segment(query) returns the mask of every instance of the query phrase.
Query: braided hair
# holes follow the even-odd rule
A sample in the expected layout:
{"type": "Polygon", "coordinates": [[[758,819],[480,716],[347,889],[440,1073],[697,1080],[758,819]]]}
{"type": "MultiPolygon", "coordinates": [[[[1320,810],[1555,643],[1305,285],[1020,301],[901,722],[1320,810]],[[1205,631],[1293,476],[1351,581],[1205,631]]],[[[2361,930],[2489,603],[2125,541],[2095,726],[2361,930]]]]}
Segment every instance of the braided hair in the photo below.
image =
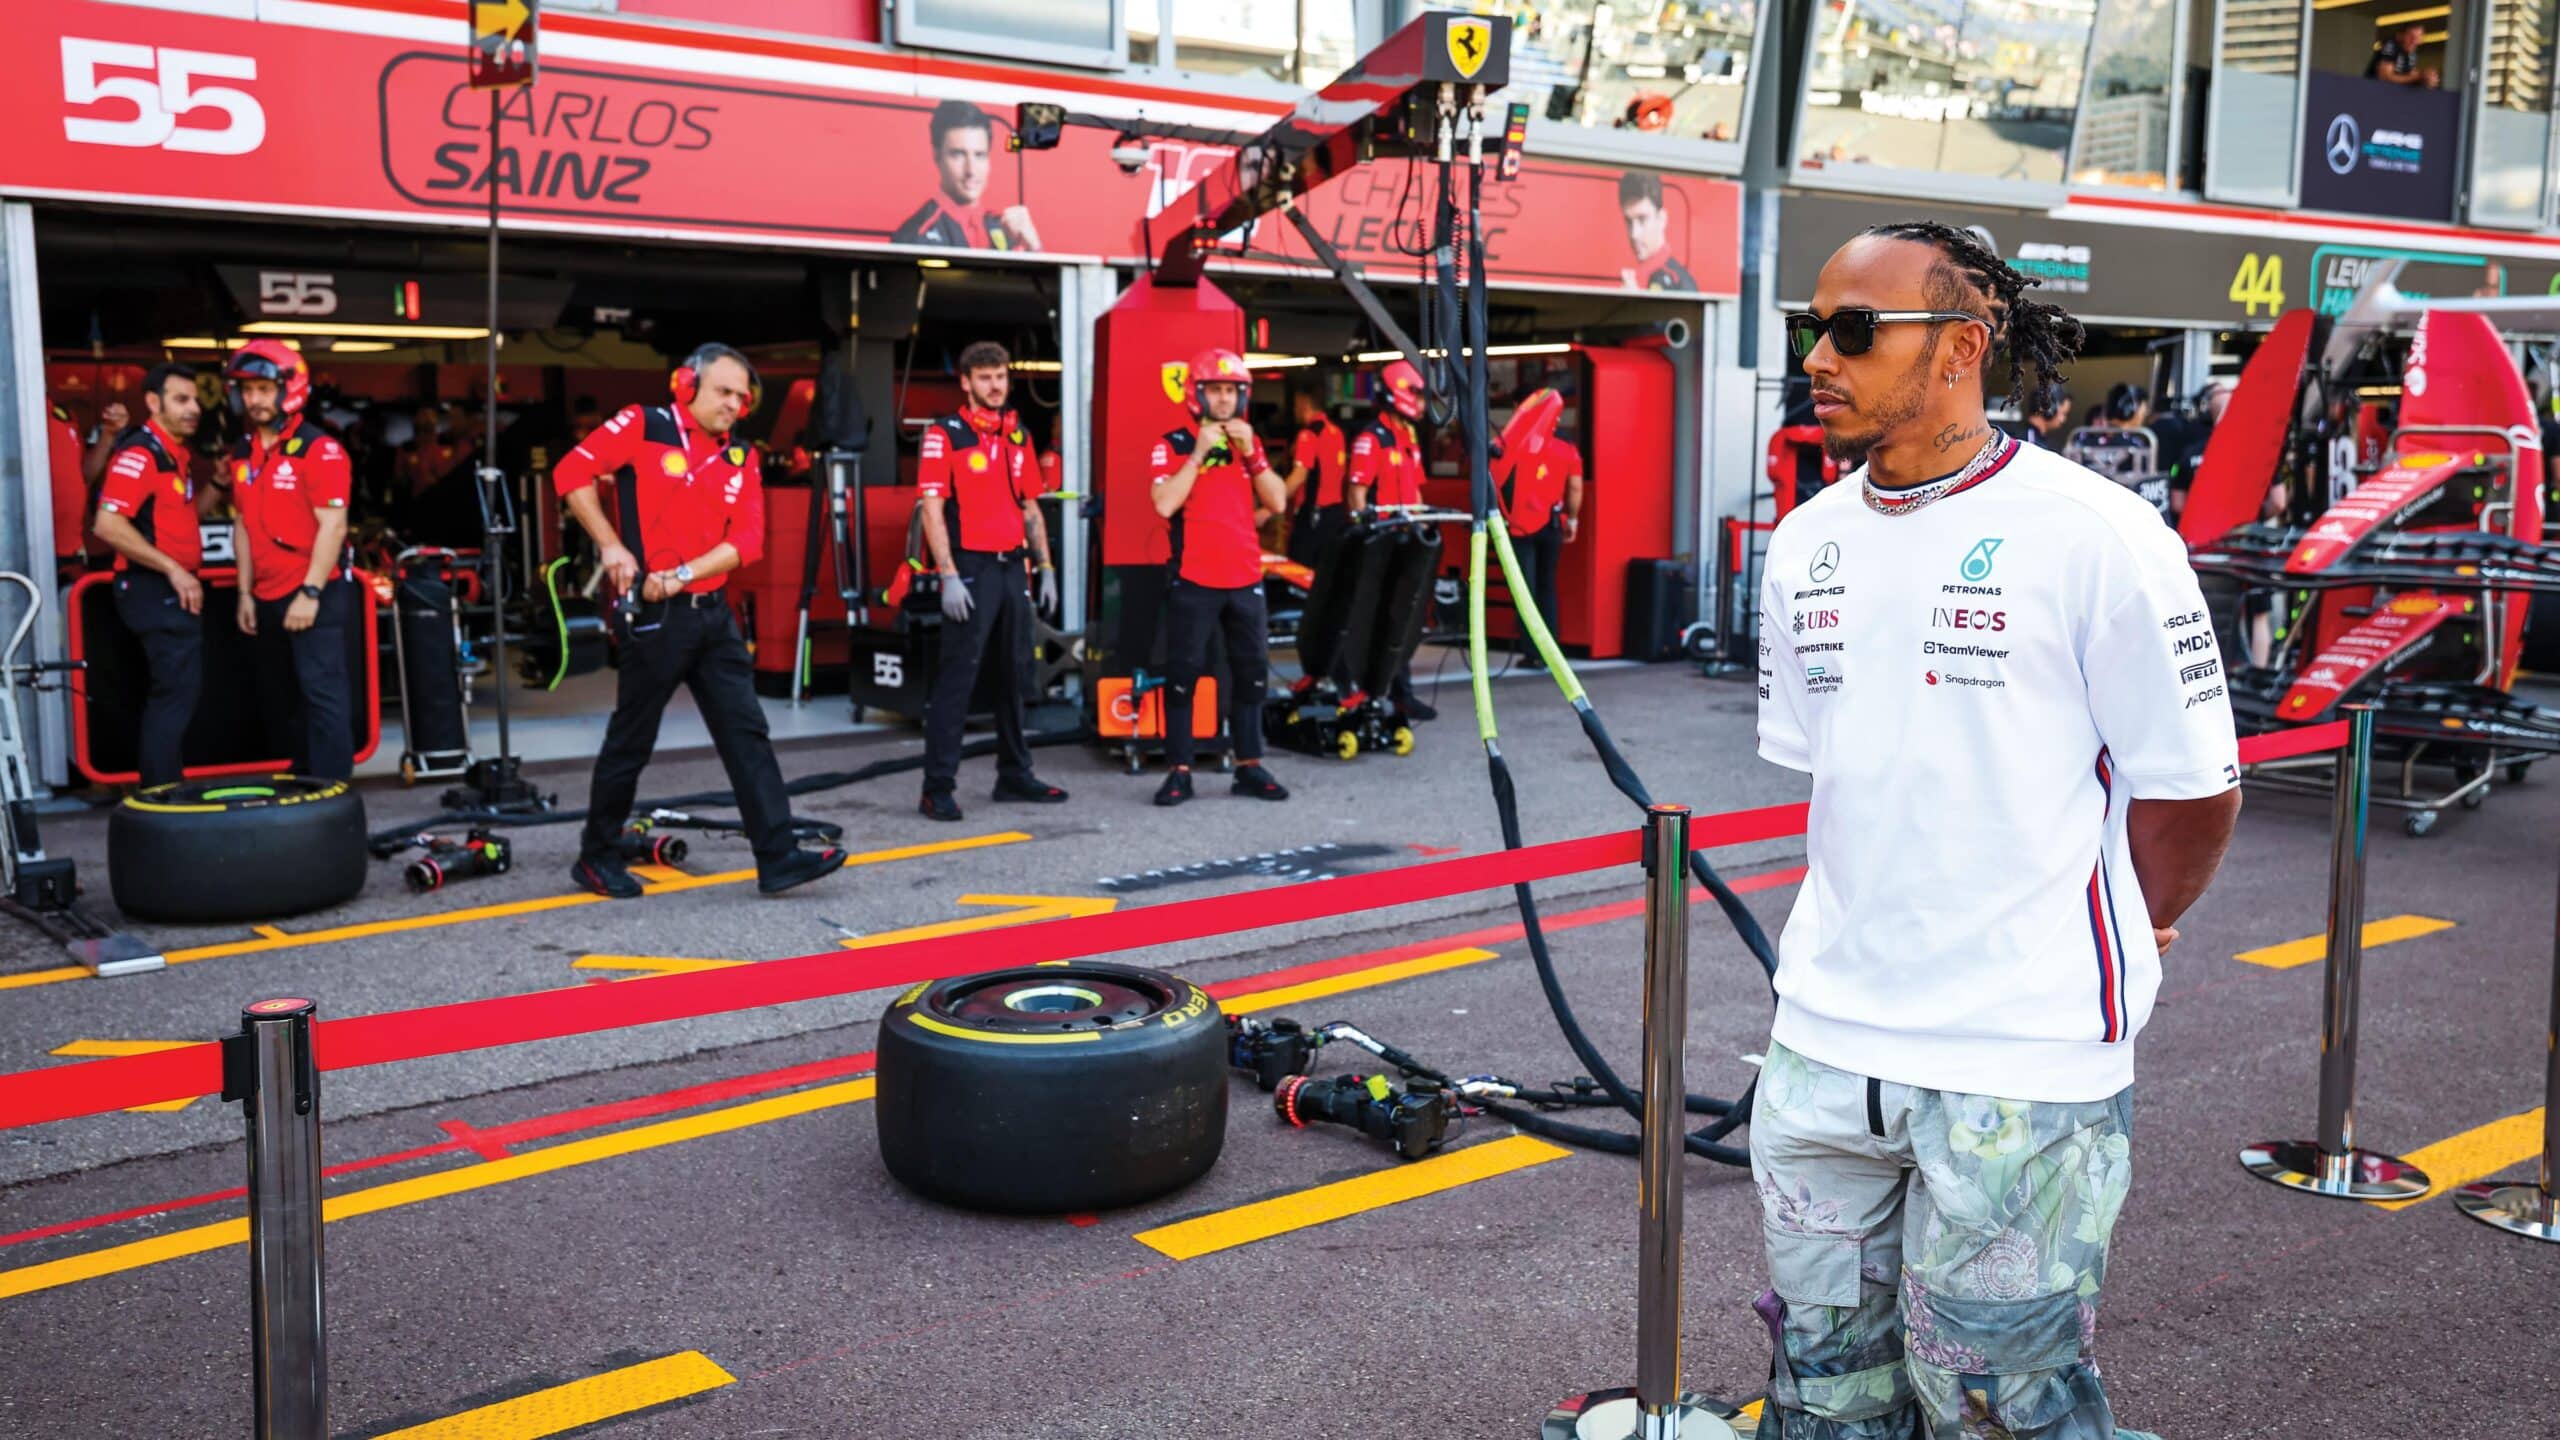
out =
{"type": "Polygon", "coordinates": [[[2079,353],[2085,332],[2079,322],[2058,306],[2025,298],[2025,291],[2040,283],[2011,267],[1973,233],[1934,221],[1905,221],[1872,226],[1864,234],[1928,245],[1940,255],[1928,278],[1927,300],[1931,307],[1980,313],[1986,306],[1993,342],[2011,364],[2009,398],[2028,414],[2044,414],[2062,394],[2062,370],[2079,353]]]}

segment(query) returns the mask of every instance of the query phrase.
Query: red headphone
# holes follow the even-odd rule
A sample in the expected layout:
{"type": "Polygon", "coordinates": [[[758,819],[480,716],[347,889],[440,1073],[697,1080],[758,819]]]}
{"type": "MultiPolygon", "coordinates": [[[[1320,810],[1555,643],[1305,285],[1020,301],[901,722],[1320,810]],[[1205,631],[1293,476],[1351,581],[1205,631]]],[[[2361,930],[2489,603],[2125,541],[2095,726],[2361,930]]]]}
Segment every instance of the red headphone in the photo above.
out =
{"type": "Polygon", "coordinates": [[[762,394],[761,379],[751,361],[733,347],[716,342],[709,342],[697,347],[670,375],[671,391],[678,404],[689,406],[699,393],[701,371],[714,361],[725,358],[736,361],[749,375],[749,394],[744,413],[753,413],[760,403],[762,394]]]}

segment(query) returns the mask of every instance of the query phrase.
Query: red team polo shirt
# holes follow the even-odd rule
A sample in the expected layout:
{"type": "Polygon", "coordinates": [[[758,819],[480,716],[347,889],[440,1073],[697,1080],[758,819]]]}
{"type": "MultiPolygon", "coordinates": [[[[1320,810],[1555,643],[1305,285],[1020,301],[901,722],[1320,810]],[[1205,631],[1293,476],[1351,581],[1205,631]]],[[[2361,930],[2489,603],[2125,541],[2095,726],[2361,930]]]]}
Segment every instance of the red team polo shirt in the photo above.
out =
{"type": "MultiPolygon", "coordinates": [[[[608,475],[615,476],[615,520],[623,543],[640,561],[645,575],[695,560],[724,541],[736,548],[741,569],[761,558],[765,531],[759,455],[752,446],[703,431],[680,406],[628,406],[565,455],[554,471],[555,490],[564,498],[608,475]]],[[[727,574],[696,578],[688,593],[711,593],[726,587],[727,574]]]]}
{"type": "Polygon", "coordinates": [[[1040,464],[1026,431],[1013,410],[995,416],[971,408],[929,423],[922,437],[918,471],[918,501],[956,502],[959,513],[956,526],[950,525],[946,507],[946,528],[956,549],[1001,554],[1023,549],[1027,540],[1021,505],[1040,494],[1040,464]]]}
{"type": "MultiPolygon", "coordinates": [[[[99,510],[127,517],[153,545],[191,575],[201,567],[201,538],[184,448],[151,420],[120,435],[102,481],[99,510]]],[[[129,561],[119,551],[114,566],[119,572],[130,568],[129,561]]]]}
{"type": "Polygon", "coordinates": [[[1515,537],[1540,533],[1553,519],[1564,498],[1569,479],[1582,475],[1582,459],[1577,447],[1551,438],[1540,448],[1515,457],[1506,455],[1492,462],[1494,480],[1503,499],[1503,512],[1507,528],[1515,537]]]}
{"type": "MultiPolygon", "coordinates": [[[[1168,562],[1180,578],[1205,587],[1231,589],[1260,585],[1262,579],[1261,546],[1253,518],[1255,503],[1252,478],[1268,465],[1260,446],[1240,463],[1222,440],[1204,457],[1183,507],[1167,520],[1171,546],[1168,562]]],[[[1167,432],[1153,447],[1151,485],[1165,484],[1190,457],[1197,443],[1196,431],[1186,428],[1167,432]]]]}
{"type": "Polygon", "coordinates": [[[1292,445],[1292,466],[1304,466],[1308,472],[1308,488],[1301,494],[1310,498],[1317,509],[1343,505],[1345,478],[1349,467],[1347,442],[1340,428],[1328,418],[1301,429],[1292,445]]]}
{"type": "Polygon", "coordinates": [[[1381,413],[1362,426],[1351,441],[1348,483],[1368,487],[1372,506],[1421,504],[1424,469],[1418,443],[1410,424],[1397,416],[1381,413]]]}
{"type": "MultiPolygon", "coordinates": [[[[322,510],[345,510],[351,487],[351,462],[341,442],[305,417],[290,416],[274,450],[265,449],[254,433],[233,444],[228,461],[242,538],[251,568],[253,597],[269,601],[285,598],[304,585],[322,510]]],[[[344,569],[346,556],[342,546],[339,568],[344,569]]]]}

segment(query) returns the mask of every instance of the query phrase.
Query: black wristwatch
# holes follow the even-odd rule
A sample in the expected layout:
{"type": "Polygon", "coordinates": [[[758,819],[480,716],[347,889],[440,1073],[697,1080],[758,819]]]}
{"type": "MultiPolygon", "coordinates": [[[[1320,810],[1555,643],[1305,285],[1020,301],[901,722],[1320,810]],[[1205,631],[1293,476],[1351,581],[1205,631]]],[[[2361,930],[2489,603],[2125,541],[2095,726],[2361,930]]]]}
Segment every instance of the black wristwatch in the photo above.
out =
{"type": "Polygon", "coordinates": [[[323,599],[323,592],[320,587],[308,584],[298,587],[296,592],[299,596],[309,598],[317,602],[323,599]]]}

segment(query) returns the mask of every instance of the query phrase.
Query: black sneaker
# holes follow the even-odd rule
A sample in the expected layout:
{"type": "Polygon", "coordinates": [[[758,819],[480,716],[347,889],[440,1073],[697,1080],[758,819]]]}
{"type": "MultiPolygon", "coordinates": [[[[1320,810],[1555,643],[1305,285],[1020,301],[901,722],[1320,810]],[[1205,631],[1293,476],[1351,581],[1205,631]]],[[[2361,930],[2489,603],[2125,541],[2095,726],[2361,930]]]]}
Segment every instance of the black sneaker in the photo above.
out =
{"type": "Polygon", "coordinates": [[[1031,773],[1018,777],[999,777],[990,798],[1001,801],[1010,800],[1038,804],[1061,804],[1069,798],[1068,792],[1046,782],[1031,773]]]}
{"type": "Polygon", "coordinates": [[[1425,702],[1411,691],[1394,697],[1398,709],[1409,719],[1416,722],[1436,721],[1439,713],[1435,707],[1425,702]]]}
{"type": "Polygon", "coordinates": [[[1178,768],[1169,772],[1153,799],[1156,806],[1167,807],[1177,806],[1194,797],[1194,787],[1191,771],[1187,768],[1178,768]]]}
{"type": "Polygon", "coordinates": [[[843,850],[831,847],[824,849],[796,849],[784,858],[768,866],[759,866],[758,889],[766,895],[776,894],[833,873],[845,865],[848,856],[843,850]]]}
{"type": "Polygon", "coordinates": [[[614,899],[639,898],[644,892],[643,886],[629,871],[619,854],[604,853],[582,856],[573,867],[572,878],[577,885],[592,893],[614,899]]]}
{"type": "Polygon", "coordinates": [[[928,792],[922,794],[919,809],[921,814],[936,821],[958,822],[964,817],[951,792],[928,792]]]}
{"type": "Polygon", "coordinates": [[[1258,763],[1245,763],[1234,772],[1231,786],[1233,793],[1267,801],[1286,801],[1291,793],[1258,763]]]}

